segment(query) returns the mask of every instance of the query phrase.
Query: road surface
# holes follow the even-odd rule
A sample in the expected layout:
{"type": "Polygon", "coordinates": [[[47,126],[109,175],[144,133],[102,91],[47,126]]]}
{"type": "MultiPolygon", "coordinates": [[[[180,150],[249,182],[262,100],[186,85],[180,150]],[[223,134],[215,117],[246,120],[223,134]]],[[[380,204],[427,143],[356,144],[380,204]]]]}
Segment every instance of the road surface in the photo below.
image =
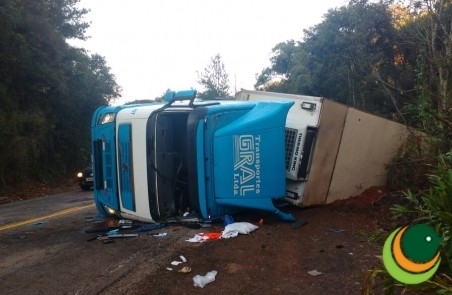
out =
{"type": "MultiPolygon", "coordinates": [[[[109,288],[123,278],[131,271],[137,269],[142,262],[153,265],[152,261],[165,261],[166,256],[171,255],[173,249],[183,243],[185,236],[178,233],[156,238],[148,232],[139,233],[137,237],[117,239],[112,243],[105,244],[95,238],[99,233],[95,231],[117,226],[117,220],[104,220],[98,217],[92,198],[92,192],[80,191],[66,193],[2,205],[0,207],[0,294],[90,294],[109,293],[109,288]]],[[[152,270],[148,267],[138,275],[146,276],[152,270]]]]}

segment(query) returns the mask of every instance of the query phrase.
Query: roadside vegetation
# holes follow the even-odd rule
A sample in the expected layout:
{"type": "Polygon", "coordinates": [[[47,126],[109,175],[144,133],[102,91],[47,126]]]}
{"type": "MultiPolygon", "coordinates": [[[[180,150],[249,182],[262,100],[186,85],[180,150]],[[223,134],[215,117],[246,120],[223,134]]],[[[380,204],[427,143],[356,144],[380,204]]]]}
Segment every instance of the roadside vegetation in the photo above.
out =
{"type": "Polygon", "coordinates": [[[83,16],[89,11],[77,8],[77,0],[9,0],[0,2],[0,128],[1,132],[0,149],[0,197],[5,190],[34,182],[42,183],[57,178],[66,178],[87,165],[90,161],[89,143],[91,115],[96,107],[107,104],[119,96],[120,89],[105,60],[101,55],[88,53],[83,49],[70,46],[67,41],[71,39],[86,39],[85,32],[89,24],[83,21],[83,16]]]}

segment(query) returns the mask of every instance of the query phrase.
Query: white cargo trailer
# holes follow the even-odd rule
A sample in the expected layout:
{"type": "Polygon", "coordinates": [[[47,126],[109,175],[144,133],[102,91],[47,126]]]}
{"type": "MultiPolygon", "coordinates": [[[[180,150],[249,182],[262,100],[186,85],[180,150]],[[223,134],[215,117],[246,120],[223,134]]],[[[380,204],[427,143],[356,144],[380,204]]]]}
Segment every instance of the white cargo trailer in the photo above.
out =
{"type": "Polygon", "coordinates": [[[355,109],[328,99],[318,97],[248,90],[241,90],[236,95],[236,99],[241,100],[260,101],[273,100],[291,100],[295,102],[289,111],[286,123],[286,179],[287,201],[298,206],[308,206],[325,204],[358,195],[368,188],[375,186],[382,186],[386,184],[387,178],[386,166],[391,162],[398,148],[406,137],[408,133],[407,127],[393,121],[355,109]]]}

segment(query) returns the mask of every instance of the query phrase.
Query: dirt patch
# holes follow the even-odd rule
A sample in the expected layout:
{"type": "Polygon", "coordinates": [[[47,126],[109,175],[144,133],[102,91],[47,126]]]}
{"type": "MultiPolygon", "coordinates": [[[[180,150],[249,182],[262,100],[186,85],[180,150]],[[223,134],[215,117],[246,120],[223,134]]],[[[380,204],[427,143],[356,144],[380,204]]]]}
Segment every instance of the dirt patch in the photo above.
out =
{"type": "MultiPolygon", "coordinates": [[[[235,238],[208,241],[201,243],[188,243],[177,253],[172,253],[172,260],[160,262],[160,266],[151,274],[139,279],[140,275],[132,273],[106,290],[106,294],[196,294],[362,294],[366,273],[382,266],[380,258],[383,243],[388,233],[384,228],[392,228],[388,207],[389,191],[385,188],[372,188],[359,197],[353,198],[326,206],[306,209],[291,208],[291,212],[300,220],[308,223],[298,229],[277,219],[271,214],[259,212],[245,212],[234,216],[235,221],[243,221],[257,224],[262,218],[263,222],[259,229],[248,235],[240,235],[235,238]],[[214,281],[201,288],[193,286],[193,276],[202,275],[214,270],[218,272],[214,281]],[[187,262],[175,266],[171,265],[171,261],[181,261],[180,254],[186,258],[187,262]],[[192,268],[190,273],[177,272],[185,266],[192,268]],[[313,276],[311,271],[319,275],[313,276]]],[[[209,228],[200,229],[199,232],[221,232],[223,225],[218,223],[209,228]]]]}
{"type": "Polygon", "coordinates": [[[18,187],[10,187],[0,190],[0,205],[3,204],[19,201],[49,195],[65,192],[73,191],[79,189],[79,187],[75,179],[59,178],[46,181],[24,183],[18,187]]]}

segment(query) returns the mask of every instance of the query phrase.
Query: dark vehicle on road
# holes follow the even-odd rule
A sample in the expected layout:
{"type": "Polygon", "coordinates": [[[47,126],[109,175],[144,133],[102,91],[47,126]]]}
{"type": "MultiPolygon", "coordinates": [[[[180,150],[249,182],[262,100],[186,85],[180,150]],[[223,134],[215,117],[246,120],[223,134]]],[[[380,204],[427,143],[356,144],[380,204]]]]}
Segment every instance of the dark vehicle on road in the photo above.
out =
{"type": "Polygon", "coordinates": [[[77,173],[77,181],[82,190],[86,190],[85,191],[89,190],[93,188],[93,170],[91,166],[89,166],[77,173]]]}

